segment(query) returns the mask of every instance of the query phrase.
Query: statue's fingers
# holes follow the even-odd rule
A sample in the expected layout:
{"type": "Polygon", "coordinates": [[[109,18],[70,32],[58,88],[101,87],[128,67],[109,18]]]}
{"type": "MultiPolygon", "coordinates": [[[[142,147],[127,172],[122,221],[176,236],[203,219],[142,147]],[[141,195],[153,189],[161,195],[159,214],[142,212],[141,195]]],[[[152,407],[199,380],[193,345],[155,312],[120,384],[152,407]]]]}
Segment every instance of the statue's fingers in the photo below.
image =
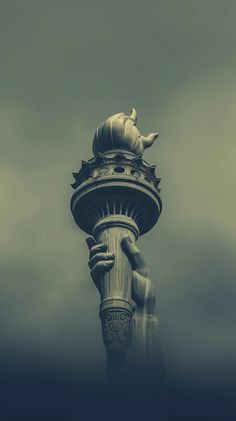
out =
{"type": "Polygon", "coordinates": [[[94,280],[96,281],[96,278],[104,272],[110,270],[114,264],[114,260],[106,260],[108,261],[103,261],[96,263],[96,264],[91,271],[91,275],[94,280]]]}
{"type": "Polygon", "coordinates": [[[138,248],[129,236],[123,238],[122,242],[122,246],[124,250],[124,251],[129,259],[131,265],[134,270],[146,270],[147,267],[139,249],[138,248]]]}
{"type": "Polygon", "coordinates": [[[91,270],[98,262],[105,262],[109,261],[114,260],[115,256],[115,254],[113,253],[97,253],[89,260],[88,264],[91,270]]]}
{"type": "Polygon", "coordinates": [[[90,251],[92,247],[97,244],[96,240],[92,237],[88,237],[86,240],[87,245],[89,249],[90,251]]]}
{"type": "Polygon", "coordinates": [[[90,259],[98,253],[102,252],[106,252],[107,250],[107,245],[103,243],[98,243],[100,244],[95,244],[95,245],[91,247],[90,251],[90,255],[89,257],[90,259]]]}

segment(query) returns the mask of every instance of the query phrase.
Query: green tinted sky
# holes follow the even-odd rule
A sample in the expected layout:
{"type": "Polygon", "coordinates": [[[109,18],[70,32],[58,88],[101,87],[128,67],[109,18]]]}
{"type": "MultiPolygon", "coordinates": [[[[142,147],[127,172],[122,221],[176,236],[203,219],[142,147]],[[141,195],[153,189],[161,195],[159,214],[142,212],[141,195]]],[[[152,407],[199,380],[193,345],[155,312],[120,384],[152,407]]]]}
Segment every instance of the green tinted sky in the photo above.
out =
{"type": "Polygon", "coordinates": [[[0,26],[1,75],[0,79],[1,177],[0,241],[1,261],[1,283],[0,298],[3,315],[1,319],[2,349],[14,353],[37,352],[67,369],[80,370],[81,363],[95,365],[97,360],[104,362],[98,315],[99,297],[89,278],[85,235],[76,228],[69,210],[71,172],[79,169],[81,160],[90,158],[93,135],[97,126],[109,115],[135,107],[138,112],[138,127],[145,133],[157,130],[161,132],[160,140],[144,155],[152,164],[157,163],[162,182],[163,213],[156,228],[139,243],[151,269],[156,286],[166,361],[188,369],[213,360],[224,365],[232,364],[236,349],[235,332],[236,311],[235,256],[235,146],[236,4],[234,0],[180,0],[130,1],[12,0],[1,1],[0,26]]]}

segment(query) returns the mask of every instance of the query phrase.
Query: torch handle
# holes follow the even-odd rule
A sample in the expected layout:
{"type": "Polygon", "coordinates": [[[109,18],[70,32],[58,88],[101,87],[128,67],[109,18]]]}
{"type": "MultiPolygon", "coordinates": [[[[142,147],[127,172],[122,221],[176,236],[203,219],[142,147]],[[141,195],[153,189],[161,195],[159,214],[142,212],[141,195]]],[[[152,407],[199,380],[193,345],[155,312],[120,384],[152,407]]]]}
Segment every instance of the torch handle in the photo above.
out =
{"type": "Polygon", "coordinates": [[[119,298],[131,303],[131,287],[132,269],[128,259],[122,248],[121,244],[123,237],[130,236],[134,241],[134,234],[129,230],[127,228],[117,227],[114,226],[100,231],[96,238],[97,242],[106,244],[108,248],[108,253],[115,253],[115,258],[113,267],[109,271],[104,273],[100,281],[100,287],[101,301],[106,300],[110,298],[112,299],[120,297],[119,298]]]}
{"type": "Polygon", "coordinates": [[[129,236],[134,242],[138,234],[135,230],[134,222],[122,216],[123,220],[117,219],[113,216],[100,221],[93,233],[97,242],[107,244],[109,252],[115,253],[115,258],[113,267],[108,271],[102,274],[99,281],[101,301],[100,308],[100,316],[102,324],[103,340],[106,347],[108,358],[112,360],[122,357],[125,353],[131,338],[131,322],[133,311],[133,304],[131,296],[132,269],[128,258],[122,248],[122,241],[124,237],[129,236]]]}

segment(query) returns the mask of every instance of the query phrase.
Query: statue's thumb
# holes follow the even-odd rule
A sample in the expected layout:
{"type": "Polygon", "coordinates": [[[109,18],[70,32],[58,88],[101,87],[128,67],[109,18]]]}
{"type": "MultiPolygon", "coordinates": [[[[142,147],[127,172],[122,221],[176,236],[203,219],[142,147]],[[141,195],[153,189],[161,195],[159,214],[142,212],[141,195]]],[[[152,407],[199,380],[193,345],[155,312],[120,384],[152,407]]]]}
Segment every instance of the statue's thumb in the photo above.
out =
{"type": "Polygon", "coordinates": [[[127,256],[133,269],[137,268],[136,267],[134,256],[137,252],[138,249],[137,248],[135,244],[132,240],[131,237],[127,236],[128,237],[124,237],[121,243],[122,248],[125,253],[127,256]]]}
{"type": "Polygon", "coordinates": [[[126,253],[128,255],[132,255],[133,253],[133,248],[134,244],[130,236],[127,236],[123,238],[121,244],[123,249],[126,253]]]}
{"type": "Polygon", "coordinates": [[[131,265],[134,270],[142,269],[146,268],[146,265],[142,256],[141,255],[140,251],[137,247],[136,245],[129,236],[123,238],[121,245],[130,262],[131,265]]]}

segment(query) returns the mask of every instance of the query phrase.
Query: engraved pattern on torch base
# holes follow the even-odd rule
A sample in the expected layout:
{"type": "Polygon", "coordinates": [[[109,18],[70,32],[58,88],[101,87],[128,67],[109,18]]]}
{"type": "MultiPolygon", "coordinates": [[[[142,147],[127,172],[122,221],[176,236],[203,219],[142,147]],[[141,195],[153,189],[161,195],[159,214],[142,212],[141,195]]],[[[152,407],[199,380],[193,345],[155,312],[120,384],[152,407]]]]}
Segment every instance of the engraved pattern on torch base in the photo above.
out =
{"type": "Polygon", "coordinates": [[[103,338],[104,344],[106,348],[108,358],[115,360],[123,358],[126,350],[130,342],[132,329],[131,328],[131,314],[127,311],[116,309],[112,310],[110,309],[102,312],[100,316],[101,317],[103,338]]]}

